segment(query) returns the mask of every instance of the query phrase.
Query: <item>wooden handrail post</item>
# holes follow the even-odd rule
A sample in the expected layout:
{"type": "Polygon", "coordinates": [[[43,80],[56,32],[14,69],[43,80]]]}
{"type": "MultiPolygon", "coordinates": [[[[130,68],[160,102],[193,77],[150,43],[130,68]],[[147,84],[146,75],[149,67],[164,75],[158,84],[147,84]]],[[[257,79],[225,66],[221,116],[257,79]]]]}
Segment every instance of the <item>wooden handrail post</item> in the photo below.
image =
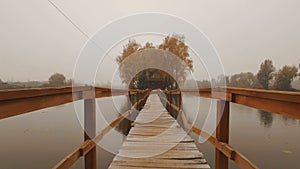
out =
{"type": "MultiPolygon", "coordinates": [[[[218,141],[226,143],[229,143],[229,103],[228,101],[218,100],[217,103],[217,122],[216,137],[218,141]]],[[[228,169],[228,158],[220,151],[216,149],[215,152],[215,169],[228,169]]]]}
{"type": "MultiPolygon", "coordinates": [[[[95,137],[96,135],[96,111],[95,98],[93,95],[92,91],[85,91],[87,96],[91,96],[92,97],[85,98],[84,101],[84,141],[89,140],[95,137]]],[[[96,169],[96,146],[90,150],[85,156],[85,169],[96,169]]]]}

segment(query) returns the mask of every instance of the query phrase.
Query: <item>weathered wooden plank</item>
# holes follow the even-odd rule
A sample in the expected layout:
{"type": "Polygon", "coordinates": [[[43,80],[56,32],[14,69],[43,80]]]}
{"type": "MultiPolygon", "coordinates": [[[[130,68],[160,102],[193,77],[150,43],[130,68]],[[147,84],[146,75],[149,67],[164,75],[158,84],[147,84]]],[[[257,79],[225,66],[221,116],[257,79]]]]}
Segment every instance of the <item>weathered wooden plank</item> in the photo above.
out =
{"type": "MultiPolygon", "coordinates": [[[[83,86],[81,87],[66,87],[44,88],[40,88],[9,90],[0,90],[0,119],[6,118],[46,108],[68,103],[79,100],[84,99],[88,99],[112,96],[128,94],[125,90],[119,89],[113,89],[97,87],[87,86],[83,86]]],[[[144,93],[148,91],[146,91],[140,91],[144,93]]]]}
{"type": "Polygon", "coordinates": [[[224,88],[220,88],[217,90],[226,90],[226,92],[232,93],[238,95],[250,96],[259,98],[270,99],[279,101],[288,102],[300,103],[300,92],[279,91],[277,90],[265,90],[259,89],[243,88],[231,87],[228,87],[224,88]]]}
{"type": "MultiPolygon", "coordinates": [[[[137,166],[139,167],[131,166],[118,166],[112,165],[111,164],[110,169],[120,169],[118,168],[127,169],[142,169],[140,168],[147,169],[170,169],[173,167],[164,166],[166,167],[151,167],[137,166]]],[[[209,165],[202,165],[204,169],[208,169],[209,167],[209,165]]],[[[201,168],[196,166],[196,168],[192,167],[189,167],[189,169],[197,169],[201,168]]]]}
{"type": "Polygon", "coordinates": [[[111,169],[114,168],[166,168],[209,168],[209,166],[204,158],[202,153],[200,153],[195,144],[193,139],[181,128],[175,119],[170,116],[163,106],[158,97],[157,94],[152,94],[149,98],[144,108],[138,116],[135,121],[134,127],[130,131],[121,148],[110,166],[111,169]]]}
{"type": "Polygon", "coordinates": [[[69,87],[42,88],[21,89],[0,90],[0,101],[6,101],[16,99],[21,99],[35,97],[52,95],[61,94],[65,94],[67,93],[72,94],[72,92],[78,92],[82,91],[91,90],[91,87],[87,86],[88,87],[82,86],[84,87],[75,87],[73,88],[69,86],[69,87]]]}
{"type": "Polygon", "coordinates": [[[63,93],[50,95],[31,97],[19,99],[14,99],[6,101],[0,101],[0,119],[6,118],[26,113],[41,109],[59,105],[71,102],[75,100],[77,100],[81,99],[81,95],[80,92],[76,92],[73,96],[72,93],[63,93]]]}
{"type": "MultiPolygon", "coordinates": [[[[135,142],[153,142],[150,140],[151,141],[147,140],[141,140],[141,138],[145,138],[145,136],[135,135],[133,136],[127,136],[126,140],[128,141],[135,142]]],[[[194,140],[189,137],[186,137],[184,138],[179,142],[194,142],[194,140]]],[[[162,139],[162,141],[167,140],[173,139],[169,137],[164,137],[166,138],[162,139]]],[[[175,140],[174,142],[176,142],[175,140]]]]}
{"type": "Polygon", "coordinates": [[[170,168],[187,168],[191,169],[192,168],[202,169],[206,168],[205,169],[209,168],[209,165],[207,164],[203,164],[200,162],[195,162],[193,163],[194,160],[188,160],[184,162],[186,163],[176,163],[175,160],[172,163],[171,161],[168,163],[161,163],[160,161],[152,162],[148,162],[130,161],[114,161],[114,163],[113,165],[117,166],[120,168],[124,167],[122,166],[127,166],[142,167],[140,168],[147,167],[153,167],[170,168]]]}
{"type": "MultiPolygon", "coordinates": [[[[228,101],[218,100],[217,105],[217,123],[216,121],[217,126],[216,131],[216,137],[219,142],[228,143],[229,143],[229,103],[228,101]]],[[[228,159],[221,151],[216,148],[215,151],[215,168],[218,169],[228,169],[228,159]]]]}
{"type": "Polygon", "coordinates": [[[128,94],[128,91],[127,90],[119,89],[112,89],[99,87],[95,87],[94,93],[96,98],[107,97],[115,96],[124,95],[128,94]]]}
{"type": "Polygon", "coordinates": [[[291,102],[274,100],[275,99],[269,99],[259,98],[251,96],[236,95],[235,98],[234,103],[235,103],[258,109],[263,110],[269,112],[275,113],[293,118],[300,119],[300,103],[291,102]]]}
{"type": "MultiPolygon", "coordinates": [[[[300,103],[300,92],[279,91],[277,90],[270,90],[254,89],[248,88],[228,87],[218,87],[216,88],[208,88],[190,89],[186,89],[182,90],[183,93],[195,95],[206,97],[215,98],[210,93],[217,92],[222,92],[246,96],[251,96],[259,98],[269,99],[288,102],[300,103]]],[[[221,98],[216,98],[214,99],[219,99],[221,98]]],[[[172,92],[175,93],[175,91],[172,92]]]]}
{"type": "Polygon", "coordinates": [[[221,87],[219,88],[213,88],[185,90],[181,91],[185,94],[198,96],[216,99],[220,99],[225,100],[223,96],[219,94],[213,94],[216,93],[226,93],[226,101],[230,101],[230,102],[239,104],[258,109],[294,118],[300,119],[300,115],[299,111],[300,107],[300,92],[295,92],[279,91],[271,90],[251,89],[247,88],[225,87],[221,87]]]}
{"type": "MultiPolygon", "coordinates": [[[[95,98],[91,99],[85,99],[84,102],[84,140],[90,140],[95,137],[96,133],[96,107],[95,98]]],[[[96,146],[86,153],[85,158],[85,169],[96,169],[96,146]]]]}
{"type": "MultiPolygon", "coordinates": [[[[133,161],[133,162],[135,161],[149,163],[157,162],[162,163],[186,163],[186,160],[190,160],[189,158],[183,158],[185,157],[181,158],[174,159],[158,158],[151,158],[139,159],[139,158],[137,159],[122,157],[117,156],[115,159],[117,161],[133,161]]],[[[207,164],[206,160],[202,158],[195,158],[190,161],[193,163],[196,163],[207,164]]]]}

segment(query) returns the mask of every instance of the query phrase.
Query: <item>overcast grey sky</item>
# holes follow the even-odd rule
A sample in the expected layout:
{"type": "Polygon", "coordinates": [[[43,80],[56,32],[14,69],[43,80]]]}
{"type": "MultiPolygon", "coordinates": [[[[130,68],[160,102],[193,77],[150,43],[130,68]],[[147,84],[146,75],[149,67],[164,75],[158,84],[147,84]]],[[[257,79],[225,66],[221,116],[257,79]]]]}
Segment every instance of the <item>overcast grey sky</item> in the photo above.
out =
{"type": "MultiPolygon", "coordinates": [[[[275,67],[280,68],[283,64],[296,65],[300,62],[300,0],[228,0],[224,1],[200,0],[153,0],[149,1],[141,0],[112,0],[108,1],[92,0],[53,0],[76,24],[90,36],[106,24],[121,17],[142,12],[162,12],[180,17],[192,23],[206,34],[215,46],[220,56],[227,75],[248,71],[256,73],[260,64],[264,59],[269,58],[273,60],[275,67]]],[[[68,78],[72,77],[73,71],[77,56],[87,39],[72,25],[46,0],[0,0],[0,79],[13,81],[42,80],[47,80],[52,73],[57,72],[65,74],[68,78]]]]}

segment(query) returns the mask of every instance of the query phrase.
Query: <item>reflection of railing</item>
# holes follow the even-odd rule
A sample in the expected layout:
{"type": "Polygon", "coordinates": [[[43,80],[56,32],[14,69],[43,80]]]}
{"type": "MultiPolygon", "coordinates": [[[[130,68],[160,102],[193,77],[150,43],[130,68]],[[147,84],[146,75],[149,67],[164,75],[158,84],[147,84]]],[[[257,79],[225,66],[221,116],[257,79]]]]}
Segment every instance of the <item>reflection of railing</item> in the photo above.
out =
{"type": "Polygon", "coordinates": [[[195,133],[207,139],[211,143],[215,146],[216,150],[215,159],[215,169],[228,169],[228,158],[232,160],[239,166],[244,169],[254,169],[258,168],[257,166],[228,144],[229,142],[229,120],[230,108],[229,103],[235,103],[266,111],[283,115],[298,119],[300,119],[300,93],[292,92],[274,91],[253,89],[249,89],[229,87],[213,88],[189,90],[182,90],[181,92],[177,90],[169,91],[164,91],[166,98],[163,98],[169,107],[175,111],[179,112],[184,127],[191,129],[195,133]],[[216,138],[210,134],[195,127],[188,123],[184,114],[181,110],[179,106],[171,103],[169,98],[181,96],[181,93],[184,94],[203,97],[215,99],[218,99],[217,104],[217,122],[219,122],[216,131],[216,138]]]}
{"type": "Polygon", "coordinates": [[[55,106],[79,100],[84,100],[84,143],[82,144],[65,158],[57,164],[54,168],[70,168],[81,156],[85,156],[85,168],[96,169],[96,143],[100,141],[106,133],[107,133],[125,119],[135,108],[140,109],[147,99],[151,91],[149,90],[130,90],[129,93],[125,90],[85,86],[87,87],[70,87],[56,88],[34,89],[9,90],[5,91],[0,91],[0,119],[2,119],[18,115],[28,113],[32,111],[55,106]],[[136,103],[126,112],[113,121],[99,133],[96,136],[96,125],[95,98],[123,95],[128,93],[131,98],[133,95],[139,98],[132,103],[136,103]]]}

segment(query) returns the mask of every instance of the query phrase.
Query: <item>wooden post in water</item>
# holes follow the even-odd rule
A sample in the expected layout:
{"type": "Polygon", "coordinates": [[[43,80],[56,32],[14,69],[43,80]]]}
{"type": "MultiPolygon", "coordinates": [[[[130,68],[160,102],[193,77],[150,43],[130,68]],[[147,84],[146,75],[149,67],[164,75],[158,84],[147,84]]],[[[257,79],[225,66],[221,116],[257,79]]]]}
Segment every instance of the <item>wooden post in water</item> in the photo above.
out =
{"type": "MultiPolygon", "coordinates": [[[[228,101],[218,100],[217,103],[217,121],[216,138],[221,142],[228,143],[229,141],[229,103],[228,101]]],[[[216,149],[215,154],[215,169],[228,169],[228,158],[220,151],[216,149]]]]}
{"type": "MultiPolygon", "coordinates": [[[[96,115],[95,102],[95,98],[93,90],[91,88],[91,90],[83,92],[84,102],[84,140],[89,140],[94,138],[96,134],[96,115]]],[[[85,169],[96,169],[96,147],[98,146],[96,146],[90,150],[85,156],[85,169]]]]}

